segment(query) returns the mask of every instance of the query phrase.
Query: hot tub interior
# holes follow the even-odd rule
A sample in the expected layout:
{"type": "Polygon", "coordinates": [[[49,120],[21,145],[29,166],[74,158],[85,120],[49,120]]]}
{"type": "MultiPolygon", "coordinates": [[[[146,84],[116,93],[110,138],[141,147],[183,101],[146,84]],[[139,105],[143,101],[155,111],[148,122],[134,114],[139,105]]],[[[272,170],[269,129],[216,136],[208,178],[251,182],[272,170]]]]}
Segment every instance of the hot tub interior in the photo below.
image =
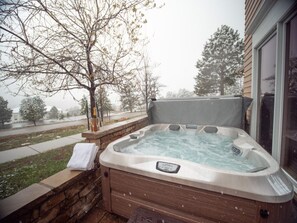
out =
{"type": "Polygon", "coordinates": [[[188,161],[224,170],[228,170],[242,172],[253,172],[263,170],[269,167],[269,164],[259,155],[255,154],[256,148],[252,143],[245,142],[247,137],[244,133],[238,134],[237,130],[230,128],[226,128],[211,126],[185,125],[172,124],[170,125],[157,125],[152,127],[146,131],[135,134],[131,134],[129,139],[114,146],[115,152],[139,155],[152,156],[169,157],[188,161]]]}

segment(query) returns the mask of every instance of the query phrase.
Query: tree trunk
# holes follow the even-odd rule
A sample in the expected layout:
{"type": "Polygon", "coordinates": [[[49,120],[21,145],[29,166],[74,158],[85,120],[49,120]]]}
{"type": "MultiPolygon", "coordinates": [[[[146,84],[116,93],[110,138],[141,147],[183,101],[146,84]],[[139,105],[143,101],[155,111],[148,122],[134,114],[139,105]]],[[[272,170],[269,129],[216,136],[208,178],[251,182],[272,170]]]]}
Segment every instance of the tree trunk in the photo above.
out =
{"type": "Polygon", "coordinates": [[[224,95],[225,94],[224,89],[224,75],[221,71],[220,76],[220,95],[224,95]]]}
{"type": "Polygon", "coordinates": [[[100,125],[97,127],[102,127],[103,120],[103,116],[101,116],[101,110],[99,108],[98,101],[97,104],[95,99],[96,112],[97,116],[96,120],[100,122],[98,124],[100,125]],[[102,122],[101,120],[102,117],[102,122]]]}
{"type": "Polygon", "coordinates": [[[221,80],[220,85],[220,95],[224,95],[224,82],[223,84],[221,80]]]}
{"type": "Polygon", "coordinates": [[[90,130],[90,126],[89,113],[89,107],[88,109],[89,105],[88,107],[88,102],[86,99],[86,114],[87,120],[88,130],[90,130]]]}
{"type": "Polygon", "coordinates": [[[102,91],[100,91],[99,99],[99,103],[100,111],[99,109],[101,121],[103,122],[104,120],[103,103],[104,105],[103,100],[102,91]]]}
{"type": "Polygon", "coordinates": [[[33,120],[34,126],[36,126],[36,122],[37,121],[33,120]]]}
{"type": "Polygon", "coordinates": [[[95,94],[95,89],[93,88],[91,88],[89,92],[90,94],[90,100],[91,114],[91,118],[95,118],[97,117],[96,113],[96,109],[95,94]]]}
{"type": "MultiPolygon", "coordinates": [[[[91,131],[95,132],[96,131],[98,130],[97,117],[97,112],[95,98],[95,88],[93,87],[91,87],[89,91],[90,95],[90,99],[91,113],[91,131]]],[[[95,84],[91,83],[91,86],[95,84]]]]}
{"type": "Polygon", "coordinates": [[[148,112],[148,78],[147,75],[148,77],[146,70],[145,71],[145,100],[146,112],[148,112]]]}
{"type": "Polygon", "coordinates": [[[91,49],[89,45],[86,49],[87,63],[88,70],[89,74],[90,82],[90,90],[89,88],[90,97],[91,115],[91,117],[92,119],[97,117],[96,113],[96,109],[95,92],[96,89],[94,81],[93,67],[91,61],[90,55],[91,49]]]}
{"type": "Polygon", "coordinates": [[[130,98],[129,103],[129,110],[131,114],[133,110],[132,102],[133,103],[130,98]]]}
{"type": "Polygon", "coordinates": [[[104,117],[104,113],[102,107],[101,108],[100,112],[101,118],[102,123],[104,120],[103,121],[104,117]]]}

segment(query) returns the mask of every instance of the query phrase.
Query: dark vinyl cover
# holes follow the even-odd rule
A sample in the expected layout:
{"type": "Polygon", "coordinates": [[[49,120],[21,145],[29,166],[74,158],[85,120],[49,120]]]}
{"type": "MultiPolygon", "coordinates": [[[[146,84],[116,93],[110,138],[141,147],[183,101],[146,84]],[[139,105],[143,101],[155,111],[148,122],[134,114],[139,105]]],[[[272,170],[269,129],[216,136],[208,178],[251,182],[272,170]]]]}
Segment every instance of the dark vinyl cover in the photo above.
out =
{"type": "Polygon", "coordinates": [[[244,128],[245,113],[253,100],[250,98],[238,96],[221,96],[219,97],[207,97],[185,98],[154,100],[150,102],[148,113],[150,124],[167,123],[185,124],[208,125],[213,125],[231,127],[244,128]]]}

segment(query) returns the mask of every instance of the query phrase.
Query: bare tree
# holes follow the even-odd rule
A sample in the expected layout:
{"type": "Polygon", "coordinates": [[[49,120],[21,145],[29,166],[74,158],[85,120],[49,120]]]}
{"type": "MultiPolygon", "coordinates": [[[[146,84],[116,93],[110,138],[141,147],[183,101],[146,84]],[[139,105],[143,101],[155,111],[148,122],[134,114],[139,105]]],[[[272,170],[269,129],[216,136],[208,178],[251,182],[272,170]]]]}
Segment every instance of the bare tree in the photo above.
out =
{"type": "MultiPolygon", "coordinates": [[[[20,90],[37,90],[51,94],[64,90],[69,91],[73,89],[85,89],[89,92],[91,109],[95,109],[95,91],[97,87],[107,85],[117,85],[124,79],[129,79],[133,78],[132,74],[138,69],[136,61],[138,56],[138,43],[141,36],[141,27],[146,21],[144,14],[145,10],[155,7],[153,0],[129,0],[125,1],[115,0],[6,0],[0,2],[0,81],[12,80],[19,83],[20,90]]],[[[96,113],[91,111],[92,119],[96,118],[96,113]]]]}
{"type": "Polygon", "coordinates": [[[102,123],[104,120],[104,111],[108,115],[111,110],[112,112],[112,106],[110,101],[108,97],[108,93],[106,89],[102,86],[100,86],[97,91],[98,96],[97,98],[98,112],[100,115],[100,119],[102,123]]]}
{"type": "Polygon", "coordinates": [[[148,110],[148,104],[150,99],[152,98],[156,98],[157,96],[160,92],[160,88],[164,86],[163,85],[159,83],[159,76],[154,76],[152,71],[152,67],[149,65],[149,61],[147,57],[145,55],[143,58],[144,68],[141,70],[139,75],[138,76],[138,80],[139,84],[138,84],[141,95],[141,96],[143,103],[144,105],[145,103],[146,113],[148,110]]]}
{"type": "Polygon", "coordinates": [[[128,110],[132,113],[134,109],[140,105],[140,96],[139,89],[137,84],[134,79],[134,81],[128,81],[123,83],[123,85],[118,88],[118,93],[120,94],[120,98],[121,104],[123,110],[128,110]]]}

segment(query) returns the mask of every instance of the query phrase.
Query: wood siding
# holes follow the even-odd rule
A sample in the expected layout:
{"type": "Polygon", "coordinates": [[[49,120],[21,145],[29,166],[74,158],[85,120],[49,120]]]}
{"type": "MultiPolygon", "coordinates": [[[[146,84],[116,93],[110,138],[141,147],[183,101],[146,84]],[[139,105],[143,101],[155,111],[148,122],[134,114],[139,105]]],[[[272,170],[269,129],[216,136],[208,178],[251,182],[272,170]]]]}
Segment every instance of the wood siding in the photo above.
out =
{"type": "MultiPolygon", "coordinates": [[[[245,34],[244,44],[245,44],[244,51],[245,54],[244,59],[244,96],[251,97],[251,90],[252,70],[252,35],[245,34]]],[[[258,9],[261,4],[262,0],[246,0],[245,3],[245,32],[246,34],[247,29],[250,25],[258,9]]]]}

